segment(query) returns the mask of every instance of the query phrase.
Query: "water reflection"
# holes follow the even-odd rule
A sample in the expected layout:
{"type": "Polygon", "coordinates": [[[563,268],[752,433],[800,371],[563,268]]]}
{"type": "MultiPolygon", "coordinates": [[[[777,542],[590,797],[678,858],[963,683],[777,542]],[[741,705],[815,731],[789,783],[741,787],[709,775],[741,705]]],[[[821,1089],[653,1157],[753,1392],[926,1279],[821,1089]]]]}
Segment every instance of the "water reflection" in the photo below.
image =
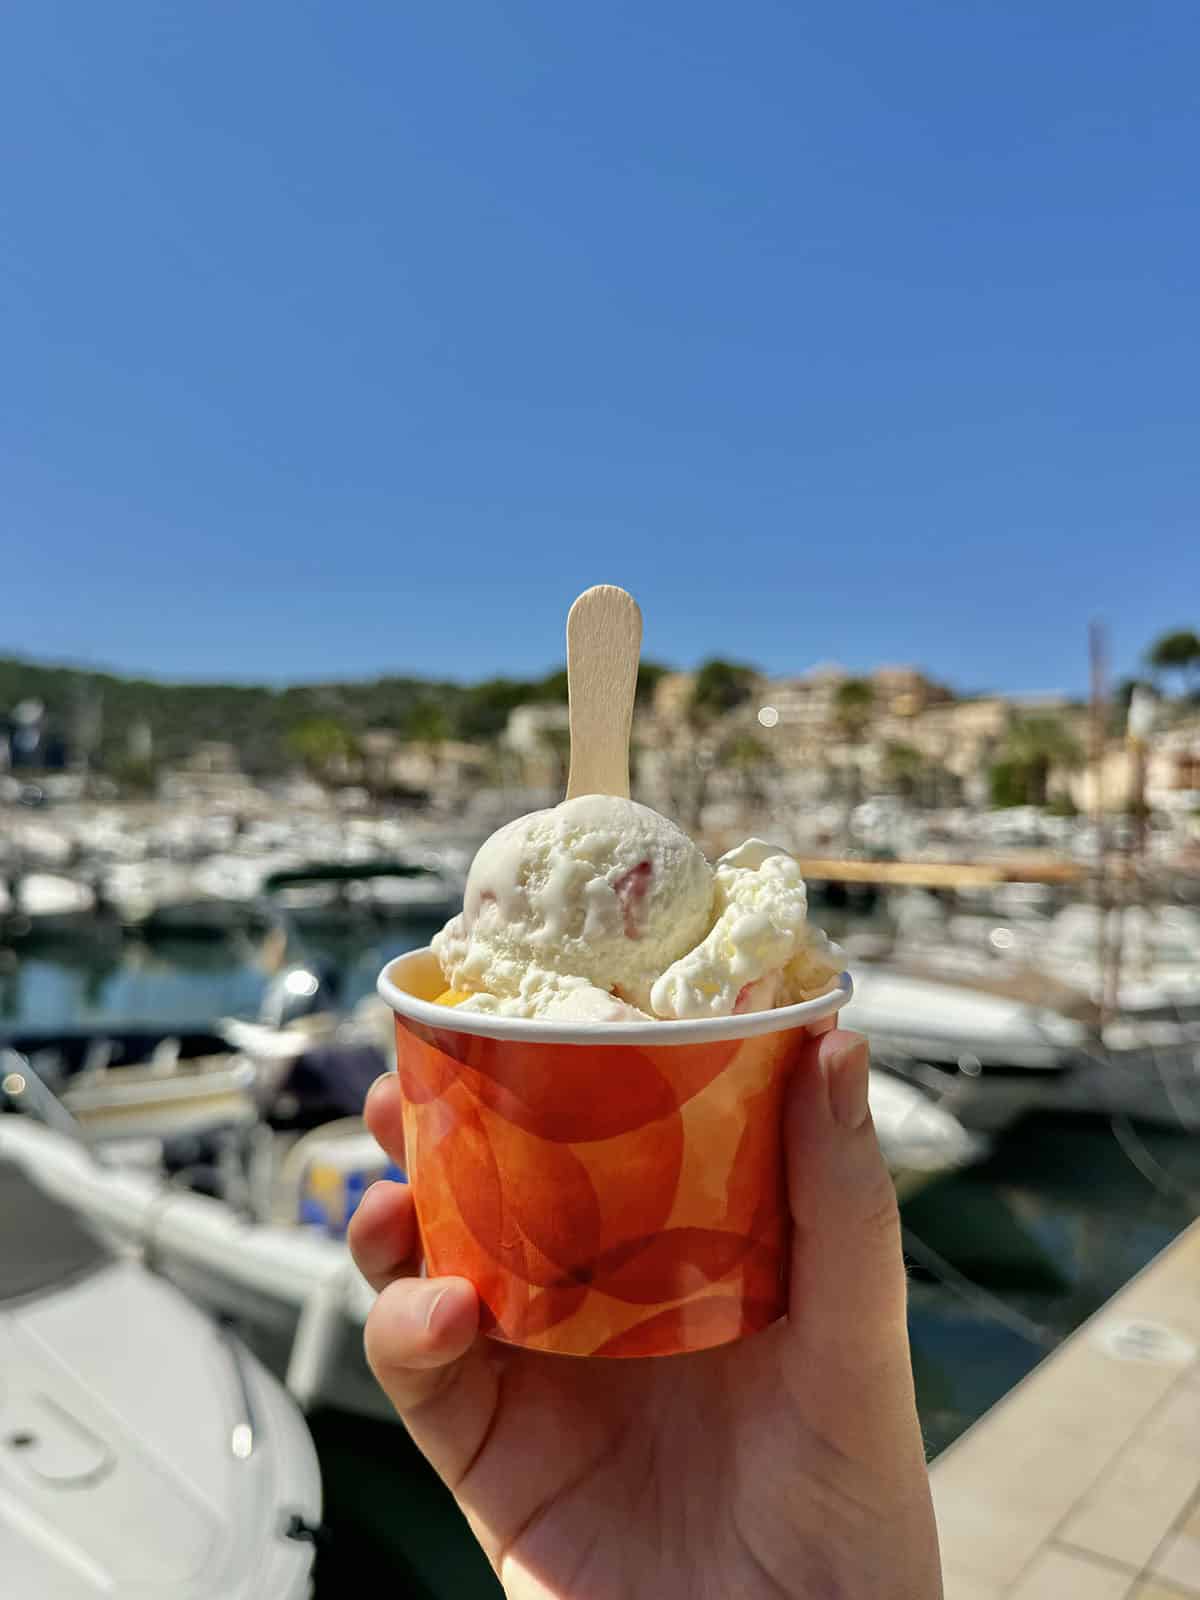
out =
{"type": "MultiPolygon", "coordinates": [[[[241,938],[226,940],[164,936],[149,942],[122,940],[66,942],[20,958],[0,950],[0,1020],[15,1027],[78,1027],[102,1023],[200,1024],[225,1014],[256,1015],[277,960],[262,946],[241,938]]],[[[411,925],[377,930],[365,943],[361,936],[329,934],[304,940],[304,956],[336,975],[333,987],[339,1004],[347,1008],[373,989],[377,973],[389,958],[428,941],[433,926],[411,925]]]]}

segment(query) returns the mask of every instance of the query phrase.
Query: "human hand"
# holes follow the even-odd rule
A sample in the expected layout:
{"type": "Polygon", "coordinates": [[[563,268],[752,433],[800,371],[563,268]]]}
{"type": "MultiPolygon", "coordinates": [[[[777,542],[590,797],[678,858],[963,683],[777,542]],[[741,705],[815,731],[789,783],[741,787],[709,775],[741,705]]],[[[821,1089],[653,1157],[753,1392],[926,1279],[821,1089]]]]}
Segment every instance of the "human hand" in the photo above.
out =
{"type": "MultiPolygon", "coordinates": [[[[938,1600],[942,1593],[936,1535],[913,1393],[905,1316],[905,1281],[895,1194],[867,1110],[867,1041],[844,1030],[812,1038],[789,1084],[786,1112],[789,1201],[793,1225],[789,1316],[755,1336],[698,1354],[638,1360],[581,1359],[520,1349],[478,1336],[478,1298],[466,1279],[413,1277],[419,1242],[411,1193],[404,1184],[378,1183],[365,1196],[350,1226],[355,1261],[380,1295],[367,1323],[366,1348],[372,1369],[420,1448],[453,1492],[511,1600],[706,1600],[710,1596],[768,1600],[938,1600]]],[[[402,1098],[398,1080],[390,1076],[373,1087],[364,1112],[370,1130],[393,1159],[403,1161],[402,1098]]]]}

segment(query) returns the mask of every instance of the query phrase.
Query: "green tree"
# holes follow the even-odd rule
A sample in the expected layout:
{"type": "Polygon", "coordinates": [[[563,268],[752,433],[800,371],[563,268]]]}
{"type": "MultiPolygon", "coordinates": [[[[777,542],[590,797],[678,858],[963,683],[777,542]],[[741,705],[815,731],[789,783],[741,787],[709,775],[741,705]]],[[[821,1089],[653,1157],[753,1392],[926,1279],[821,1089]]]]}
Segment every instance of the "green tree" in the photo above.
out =
{"type": "Polygon", "coordinates": [[[527,682],[502,677],[498,677],[467,688],[463,693],[457,719],[458,730],[462,738],[469,740],[488,740],[496,737],[505,729],[511,711],[531,698],[531,687],[527,682]]]}
{"type": "Polygon", "coordinates": [[[875,697],[874,687],[868,679],[850,678],[840,683],[835,696],[835,721],[839,732],[850,742],[859,742],[873,717],[875,697]]]}
{"type": "Polygon", "coordinates": [[[990,775],[993,806],[1005,806],[1026,804],[1044,806],[1047,802],[1050,775],[1055,771],[1076,770],[1083,763],[1083,751],[1069,729],[1058,719],[1050,716],[1035,714],[1016,719],[1011,726],[990,775]]]}
{"type": "Polygon", "coordinates": [[[882,766],[884,779],[902,796],[910,799],[916,794],[925,766],[924,758],[916,746],[906,742],[890,741],[885,746],[882,766]]]}
{"type": "Polygon", "coordinates": [[[1027,803],[1026,773],[1010,759],[1000,757],[989,768],[989,792],[992,807],[998,809],[1018,806],[1027,803]]]}
{"type": "Polygon", "coordinates": [[[285,736],[285,745],[291,756],[302,763],[311,776],[318,779],[327,777],[334,764],[353,760],[357,754],[357,742],[346,727],[331,717],[313,717],[291,728],[285,736]]]}
{"type": "Polygon", "coordinates": [[[557,669],[539,681],[527,685],[525,697],[527,701],[566,703],[568,699],[568,683],[566,666],[557,669]]]}
{"type": "Polygon", "coordinates": [[[125,793],[141,797],[150,796],[156,792],[160,775],[157,763],[151,759],[126,755],[110,764],[109,774],[125,793]]]}
{"type": "Polygon", "coordinates": [[[419,700],[412,708],[405,719],[403,731],[408,741],[420,747],[425,753],[436,776],[441,764],[443,746],[453,731],[449,714],[441,702],[433,699],[419,700]]]}
{"type": "Polygon", "coordinates": [[[1164,674],[1177,674],[1184,689],[1193,691],[1200,686],[1200,638],[1194,630],[1179,629],[1162,634],[1147,651],[1147,663],[1157,672],[1164,674]]]}
{"type": "Polygon", "coordinates": [[[775,764],[773,753],[757,736],[748,730],[742,730],[735,733],[722,744],[718,752],[717,764],[724,767],[736,776],[743,801],[749,807],[762,806],[766,801],[766,777],[775,764]]]}
{"type": "Polygon", "coordinates": [[[703,721],[720,716],[745,703],[751,696],[759,675],[753,667],[713,657],[702,664],[695,677],[689,709],[696,720],[703,721]]]}

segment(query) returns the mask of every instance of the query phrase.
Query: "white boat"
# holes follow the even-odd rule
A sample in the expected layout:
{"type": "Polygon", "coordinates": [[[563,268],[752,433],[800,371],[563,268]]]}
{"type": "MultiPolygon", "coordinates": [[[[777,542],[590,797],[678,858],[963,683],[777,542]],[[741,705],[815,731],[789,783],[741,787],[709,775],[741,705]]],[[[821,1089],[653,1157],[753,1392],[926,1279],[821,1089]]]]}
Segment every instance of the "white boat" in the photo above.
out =
{"type": "Polygon", "coordinates": [[[1014,916],[1001,923],[995,916],[946,915],[932,898],[913,895],[898,903],[899,947],[906,957],[936,973],[983,980],[1023,978],[1030,989],[1041,985],[1048,1000],[1055,989],[1066,991],[1097,1008],[1105,998],[1101,965],[1120,949],[1120,978],[1116,995],[1116,1010],[1131,1019],[1200,1017],[1200,917],[1182,905],[1153,908],[1133,906],[1101,912],[1091,903],[1074,904],[1049,917],[1014,916]]]}
{"type": "Polygon", "coordinates": [[[181,1600],[304,1600],[310,1589],[314,1534],[321,1517],[321,1487],[315,1451],[297,1406],[249,1351],[138,1261],[115,1254],[78,1222],[79,1206],[57,1204],[32,1175],[53,1167],[36,1153],[37,1144],[63,1137],[13,1115],[0,1118],[0,1542],[5,1600],[112,1600],[113,1596],[170,1595],[181,1600]]]}
{"type": "Polygon", "coordinates": [[[97,925],[101,909],[95,891],[89,886],[63,874],[38,871],[13,876],[8,884],[5,899],[7,913],[0,905],[0,932],[10,939],[46,938],[62,938],[92,931],[97,925]]]}
{"type": "Polygon", "coordinates": [[[133,1138],[162,1140],[215,1127],[254,1127],[258,1118],[255,1069],[248,1061],[230,1053],[180,1061],[171,1051],[169,1038],[147,1064],[118,1066],[96,1065],[70,1077],[60,1092],[63,1104],[79,1123],[88,1142],[94,1145],[133,1138]]]}
{"type": "Polygon", "coordinates": [[[919,1060],[949,1064],[967,1063],[973,1070],[989,1067],[1059,1070],[1069,1065],[1088,1040],[1085,1025],[1048,1008],[959,985],[911,975],[886,967],[862,964],[855,967],[855,994],[840,1016],[846,1025],[866,1033],[879,1046],[919,1060]]]}
{"type": "Polygon", "coordinates": [[[919,1089],[887,1073],[873,1070],[869,1078],[869,1100],[871,1115],[883,1154],[891,1171],[899,1198],[903,1201],[936,1178],[979,1160],[986,1150],[986,1142],[966,1130],[949,1110],[936,1104],[919,1089]]]}
{"type": "MultiPolygon", "coordinates": [[[[109,1066],[101,1039],[87,1052],[87,1064],[51,1092],[39,1070],[57,1079],[56,1052],[47,1049],[30,1058],[0,1049],[0,1096],[28,1116],[0,1116],[0,1154],[23,1160],[51,1191],[122,1245],[152,1246],[156,1264],[200,1303],[254,1331],[297,1398],[307,1405],[318,1399],[373,1415],[387,1415],[361,1353],[361,1327],[372,1298],[344,1244],[345,1223],[367,1183],[396,1172],[356,1117],[299,1138],[260,1121],[267,1106],[279,1103],[279,1082],[298,1055],[322,1038],[300,1027],[275,1033],[283,1049],[264,1073],[247,1056],[233,1052],[180,1060],[166,1038],[145,1063],[109,1066]]],[[[361,1037],[351,1020],[348,1037],[361,1037]]]]}
{"type": "Polygon", "coordinates": [[[1120,980],[1116,998],[1118,1011],[1131,1015],[1200,1013],[1200,915],[1185,906],[1142,907],[1137,905],[1101,913],[1095,905],[1081,904],[1065,908],[1047,923],[1032,946],[1032,955],[1047,971],[1090,994],[1098,1003],[1101,998],[1101,957],[1120,949],[1120,980]]]}
{"type": "MultiPolygon", "coordinates": [[[[381,1417],[389,1414],[362,1358],[361,1331],[374,1296],[355,1266],[343,1241],[318,1228],[255,1222],[221,1198],[193,1192],[169,1181],[154,1167],[152,1145],[123,1142],[94,1152],[77,1140],[68,1123],[48,1127],[29,1116],[0,1115],[0,1159],[19,1163],[41,1187],[121,1249],[143,1252],[158,1271],[205,1308],[235,1319],[283,1375],[290,1395],[306,1409],[319,1401],[381,1417]]],[[[9,1064],[8,1082],[22,1074],[9,1064]]]]}
{"type": "Polygon", "coordinates": [[[171,860],[156,859],[118,863],[108,871],[104,890],[125,925],[148,936],[167,935],[221,937],[251,924],[257,918],[253,903],[256,879],[255,871],[226,873],[219,865],[196,866],[171,860]]]}
{"type": "Polygon", "coordinates": [[[461,908],[465,877],[431,853],[389,861],[367,859],[331,862],[310,866],[289,868],[268,874],[263,883],[263,895],[288,926],[301,931],[359,927],[372,920],[385,922],[415,919],[432,923],[445,921],[461,908]]]}

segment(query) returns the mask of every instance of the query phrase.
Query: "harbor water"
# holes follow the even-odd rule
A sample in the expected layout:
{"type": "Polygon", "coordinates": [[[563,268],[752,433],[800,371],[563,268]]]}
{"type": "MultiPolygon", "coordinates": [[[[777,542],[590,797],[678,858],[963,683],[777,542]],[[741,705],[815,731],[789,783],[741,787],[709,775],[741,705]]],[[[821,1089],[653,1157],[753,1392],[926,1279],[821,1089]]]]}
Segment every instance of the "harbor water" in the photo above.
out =
{"type": "MultiPolygon", "coordinates": [[[[929,1453],[939,1453],[1200,1213],[1200,1141],[1184,1127],[1152,1129],[1104,1117],[1028,1116],[997,1139],[985,1161],[918,1192],[904,1207],[905,1236],[911,1271],[910,1322],[918,1400],[929,1453]]],[[[329,1540],[319,1557],[318,1595],[347,1593],[350,1578],[378,1577],[402,1595],[466,1597],[499,1593],[452,1502],[422,1463],[403,1430],[328,1411],[310,1417],[324,1472],[329,1540]]],[[[221,1015],[255,1015],[269,980],[253,946],[234,941],[177,939],[144,945],[127,942],[42,950],[0,970],[0,1030],[125,1025],[202,1025],[221,1015]]],[[[430,928],[412,925],[310,951],[330,977],[343,1007],[369,993],[386,958],[426,941],[430,928]]]]}

